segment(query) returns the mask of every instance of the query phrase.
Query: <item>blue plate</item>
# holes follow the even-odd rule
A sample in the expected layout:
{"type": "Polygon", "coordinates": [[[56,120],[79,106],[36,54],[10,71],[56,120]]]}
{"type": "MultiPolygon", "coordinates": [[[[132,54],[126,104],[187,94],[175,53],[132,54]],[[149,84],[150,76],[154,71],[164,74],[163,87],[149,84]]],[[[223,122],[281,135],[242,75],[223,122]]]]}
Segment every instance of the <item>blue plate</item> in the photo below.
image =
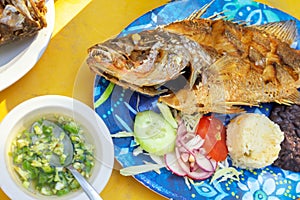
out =
{"type": "MultiPolygon", "coordinates": [[[[168,198],[177,199],[243,199],[247,200],[256,199],[295,199],[300,197],[300,173],[296,173],[288,171],[272,166],[268,166],[258,170],[244,170],[238,169],[242,173],[240,182],[231,181],[231,180],[219,183],[215,182],[209,185],[210,179],[192,184],[190,190],[187,186],[183,178],[172,174],[171,172],[165,169],[161,169],[161,175],[154,172],[143,173],[135,176],[137,180],[147,187],[168,198]]],[[[95,110],[104,121],[112,134],[122,130],[129,131],[133,128],[133,121],[136,111],[140,111],[152,109],[156,109],[157,97],[149,97],[130,90],[125,90],[120,87],[113,84],[101,77],[97,76],[94,85],[94,104],[95,110]]],[[[225,10],[224,15],[231,19],[247,21],[253,24],[262,24],[275,21],[294,19],[297,23],[298,33],[300,25],[298,20],[278,10],[259,3],[248,0],[215,0],[203,17],[211,16],[215,13],[220,13],[225,10]]],[[[211,1],[205,0],[187,0],[172,2],[147,13],[136,20],[121,32],[120,36],[148,29],[154,29],[158,25],[165,24],[185,18],[195,11],[211,1]]],[[[150,157],[144,154],[133,155],[133,151],[136,147],[132,137],[113,139],[115,150],[115,156],[122,166],[125,167],[143,164],[143,160],[152,161],[150,157]]],[[[248,112],[262,113],[268,116],[272,106],[271,104],[265,104],[258,108],[247,108],[248,112]]],[[[299,50],[300,44],[298,40],[293,46],[299,50]]],[[[229,120],[232,116],[226,115],[224,119],[229,120]]]]}

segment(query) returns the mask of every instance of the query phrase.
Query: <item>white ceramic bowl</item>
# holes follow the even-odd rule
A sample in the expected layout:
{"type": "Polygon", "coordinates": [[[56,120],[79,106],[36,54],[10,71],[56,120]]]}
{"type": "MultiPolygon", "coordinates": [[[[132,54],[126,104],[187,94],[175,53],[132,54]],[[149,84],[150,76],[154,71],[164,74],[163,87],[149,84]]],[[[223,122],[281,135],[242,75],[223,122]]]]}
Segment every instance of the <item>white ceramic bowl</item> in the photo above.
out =
{"type": "Polygon", "coordinates": [[[14,171],[12,169],[12,160],[8,153],[10,150],[11,143],[18,132],[22,130],[35,120],[45,115],[52,114],[58,114],[71,117],[85,128],[89,134],[86,135],[87,142],[95,145],[95,155],[96,161],[89,181],[99,193],[103,190],[109,179],[112,171],[114,159],[113,143],[108,130],[106,126],[99,116],[88,106],[77,100],[68,97],[55,95],[47,95],[30,99],[20,104],[8,113],[1,123],[0,128],[1,133],[0,148],[0,185],[3,191],[13,200],[52,199],[62,200],[66,199],[83,200],[88,198],[82,189],[68,194],[61,197],[55,196],[44,196],[37,193],[35,194],[29,191],[22,186],[14,171]]]}

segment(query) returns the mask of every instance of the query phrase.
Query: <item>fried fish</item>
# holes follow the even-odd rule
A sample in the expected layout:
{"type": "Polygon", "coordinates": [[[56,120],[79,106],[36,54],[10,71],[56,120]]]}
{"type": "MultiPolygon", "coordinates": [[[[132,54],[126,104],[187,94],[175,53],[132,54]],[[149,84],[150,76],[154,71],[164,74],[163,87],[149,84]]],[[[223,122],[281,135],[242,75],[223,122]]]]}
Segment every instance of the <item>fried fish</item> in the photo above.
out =
{"type": "Polygon", "coordinates": [[[47,11],[46,5],[45,4],[45,0],[0,0],[0,46],[7,43],[29,37],[35,35],[38,31],[47,26],[45,15],[47,11]]]}
{"type": "Polygon", "coordinates": [[[276,22],[258,26],[251,26],[221,19],[199,19],[199,14],[205,11],[201,10],[187,19],[169,24],[150,31],[145,31],[120,38],[116,38],[94,46],[90,48],[87,62],[91,69],[116,84],[150,95],[160,94],[159,100],[178,110],[187,113],[204,112],[233,113],[242,111],[240,105],[255,106],[265,102],[275,102],[283,104],[300,104],[300,94],[297,89],[300,85],[300,52],[290,47],[297,37],[296,25],[294,21],[276,22]],[[178,79],[182,74],[186,79],[186,84],[176,90],[166,87],[162,91],[160,86],[165,85],[169,82],[178,79]],[[182,49],[175,53],[176,49],[182,49]]]}

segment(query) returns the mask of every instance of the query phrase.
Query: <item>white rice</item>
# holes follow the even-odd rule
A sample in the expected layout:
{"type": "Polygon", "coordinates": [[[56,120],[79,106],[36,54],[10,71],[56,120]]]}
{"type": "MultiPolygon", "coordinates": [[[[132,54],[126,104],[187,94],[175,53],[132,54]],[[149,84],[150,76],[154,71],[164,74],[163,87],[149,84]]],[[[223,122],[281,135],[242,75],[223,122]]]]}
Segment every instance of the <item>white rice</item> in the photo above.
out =
{"type": "Polygon", "coordinates": [[[284,138],[284,133],[280,129],[280,127],[264,115],[251,113],[246,113],[238,116],[229,123],[227,130],[227,137],[226,141],[229,153],[234,165],[238,167],[250,169],[261,168],[269,165],[273,163],[278,157],[279,152],[281,148],[280,145],[284,138]]]}

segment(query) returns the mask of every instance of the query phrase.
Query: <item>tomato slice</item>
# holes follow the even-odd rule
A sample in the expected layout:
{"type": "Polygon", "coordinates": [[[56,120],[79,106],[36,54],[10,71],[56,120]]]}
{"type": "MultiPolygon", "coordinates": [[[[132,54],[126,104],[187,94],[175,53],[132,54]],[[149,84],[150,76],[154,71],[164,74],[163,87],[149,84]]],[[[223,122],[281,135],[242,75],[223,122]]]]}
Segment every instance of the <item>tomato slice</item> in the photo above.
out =
{"type": "Polygon", "coordinates": [[[196,133],[203,139],[205,138],[210,126],[210,122],[212,118],[212,116],[204,116],[200,118],[197,128],[197,132],[196,133]]]}
{"type": "Polygon", "coordinates": [[[217,161],[222,161],[226,159],[228,152],[228,150],[226,144],[226,131],[225,127],[221,121],[217,118],[216,119],[213,115],[211,116],[204,116],[200,119],[195,133],[205,140],[203,146],[203,147],[206,151],[210,157],[217,161]]]}

